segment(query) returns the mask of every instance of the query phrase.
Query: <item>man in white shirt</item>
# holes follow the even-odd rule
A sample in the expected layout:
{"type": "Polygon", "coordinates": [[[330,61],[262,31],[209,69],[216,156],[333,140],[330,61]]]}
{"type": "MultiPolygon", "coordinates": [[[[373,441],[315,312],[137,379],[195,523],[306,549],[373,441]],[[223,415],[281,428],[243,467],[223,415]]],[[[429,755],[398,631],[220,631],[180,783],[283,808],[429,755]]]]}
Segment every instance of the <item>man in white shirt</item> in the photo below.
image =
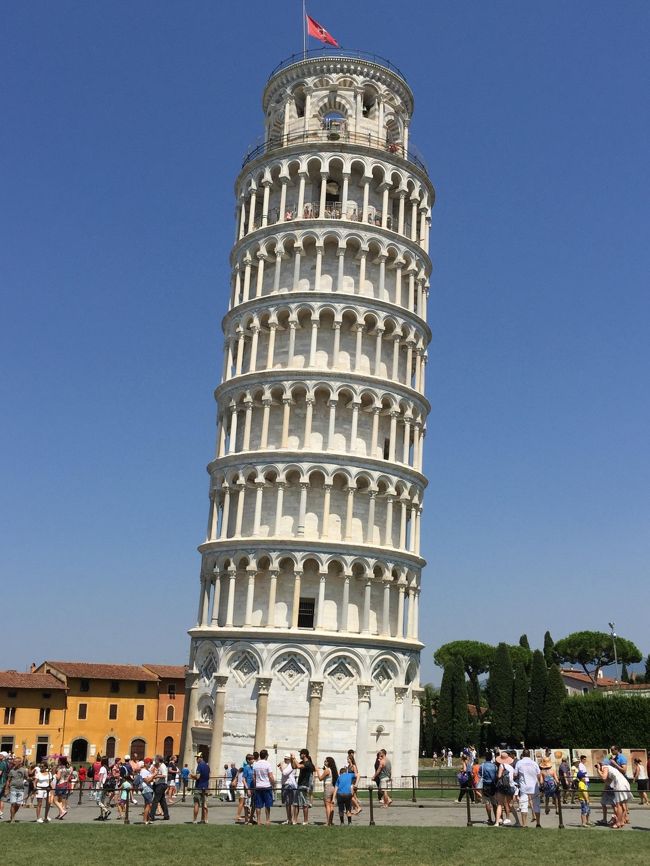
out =
{"type": "Polygon", "coordinates": [[[273,788],[275,781],[271,765],[268,761],[268,751],[262,748],[259,759],[253,765],[253,769],[255,789],[255,804],[258,826],[262,827],[261,818],[261,811],[264,807],[266,816],[266,827],[270,826],[270,813],[273,800],[273,788]]]}
{"type": "Polygon", "coordinates": [[[170,818],[165,793],[167,789],[167,767],[164,762],[162,756],[157,756],[154,766],[154,773],[152,781],[152,786],[154,794],[151,807],[150,822],[152,823],[156,820],[157,814],[157,808],[159,804],[163,813],[163,820],[169,820],[170,818]]]}
{"type": "Polygon", "coordinates": [[[585,775],[583,780],[588,786],[590,781],[588,772],[586,764],[587,756],[585,755],[581,755],[578,765],[578,772],[583,772],[585,775]]]}
{"type": "Polygon", "coordinates": [[[519,800],[522,826],[526,828],[528,814],[529,802],[532,798],[532,806],[537,828],[541,827],[540,818],[540,788],[543,778],[539,765],[530,758],[530,749],[524,749],[515,769],[515,776],[519,789],[519,800]]]}

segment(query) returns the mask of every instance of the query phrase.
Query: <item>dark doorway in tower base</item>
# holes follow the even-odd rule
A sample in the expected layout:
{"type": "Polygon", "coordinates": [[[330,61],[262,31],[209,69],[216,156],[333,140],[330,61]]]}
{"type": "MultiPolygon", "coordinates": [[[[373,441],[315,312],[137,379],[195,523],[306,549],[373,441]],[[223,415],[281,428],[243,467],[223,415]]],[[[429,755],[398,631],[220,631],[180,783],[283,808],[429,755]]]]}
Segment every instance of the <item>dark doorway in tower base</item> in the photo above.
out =
{"type": "Polygon", "coordinates": [[[196,751],[196,755],[200,754],[205,762],[209,763],[210,752],[210,748],[208,745],[198,744],[196,751]]]}

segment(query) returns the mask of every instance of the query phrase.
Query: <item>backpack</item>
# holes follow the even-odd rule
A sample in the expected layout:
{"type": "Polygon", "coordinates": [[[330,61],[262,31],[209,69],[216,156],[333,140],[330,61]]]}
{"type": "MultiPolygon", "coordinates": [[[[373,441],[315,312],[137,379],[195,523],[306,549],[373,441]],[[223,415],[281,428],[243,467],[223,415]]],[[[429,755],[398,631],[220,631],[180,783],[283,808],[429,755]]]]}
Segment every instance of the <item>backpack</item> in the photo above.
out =
{"type": "Polygon", "coordinates": [[[542,788],[544,795],[548,797],[555,797],[557,793],[557,786],[555,780],[550,776],[545,776],[543,781],[542,788]]]}
{"type": "Polygon", "coordinates": [[[509,773],[505,770],[503,774],[497,781],[496,784],[496,791],[501,794],[507,796],[512,796],[514,793],[514,789],[511,784],[510,779],[509,773]]]}

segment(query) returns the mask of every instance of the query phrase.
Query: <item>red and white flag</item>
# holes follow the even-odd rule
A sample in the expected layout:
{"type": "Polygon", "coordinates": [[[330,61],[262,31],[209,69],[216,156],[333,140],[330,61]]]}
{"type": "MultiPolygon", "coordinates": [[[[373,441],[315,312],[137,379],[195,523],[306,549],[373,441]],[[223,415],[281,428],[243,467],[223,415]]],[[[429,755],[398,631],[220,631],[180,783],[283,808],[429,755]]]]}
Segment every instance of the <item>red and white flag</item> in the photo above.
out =
{"type": "Polygon", "coordinates": [[[324,43],[335,47],[339,47],[339,44],[325,28],[310,16],[306,15],[308,34],[324,43]]]}

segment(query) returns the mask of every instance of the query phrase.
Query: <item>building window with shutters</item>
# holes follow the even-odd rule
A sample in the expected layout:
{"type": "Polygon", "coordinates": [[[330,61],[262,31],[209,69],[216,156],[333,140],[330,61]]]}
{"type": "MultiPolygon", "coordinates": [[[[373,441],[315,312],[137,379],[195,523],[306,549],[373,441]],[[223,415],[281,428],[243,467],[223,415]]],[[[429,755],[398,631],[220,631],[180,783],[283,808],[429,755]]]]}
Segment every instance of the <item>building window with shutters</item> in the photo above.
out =
{"type": "Polygon", "coordinates": [[[109,704],[109,712],[108,714],[109,720],[116,720],[118,713],[118,704],[109,704]]]}
{"type": "Polygon", "coordinates": [[[169,699],[173,699],[175,698],[177,693],[176,690],[176,684],[174,683],[169,683],[167,687],[167,691],[169,699]]]}
{"type": "Polygon", "coordinates": [[[49,725],[50,721],[50,708],[41,708],[39,712],[39,725],[49,725]]]}
{"type": "Polygon", "coordinates": [[[136,721],[140,721],[144,720],[145,710],[145,709],[144,705],[137,705],[136,708],[136,721]]]}
{"type": "Polygon", "coordinates": [[[11,725],[15,724],[15,719],[16,707],[7,707],[4,711],[4,725],[11,725]]]}
{"type": "Polygon", "coordinates": [[[173,722],[174,720],[175,711],[174,706],[171,705],[167,707],[166,716],[166,720],[169,722],[173,722]]]}
{"type": "Polygon", "coordinates": [[[113,693],[119,693],[120,689],[120,685],[119,681],[113,679],[110,683],[110,692],[113,693]]]}
{"type": "Polygon", "coordinates": [[[87,720],[87,709],[88,705],[85,703],[80,703],[78,706],[78,720],[87,720]]]}

